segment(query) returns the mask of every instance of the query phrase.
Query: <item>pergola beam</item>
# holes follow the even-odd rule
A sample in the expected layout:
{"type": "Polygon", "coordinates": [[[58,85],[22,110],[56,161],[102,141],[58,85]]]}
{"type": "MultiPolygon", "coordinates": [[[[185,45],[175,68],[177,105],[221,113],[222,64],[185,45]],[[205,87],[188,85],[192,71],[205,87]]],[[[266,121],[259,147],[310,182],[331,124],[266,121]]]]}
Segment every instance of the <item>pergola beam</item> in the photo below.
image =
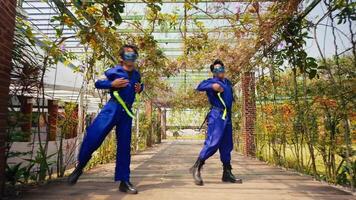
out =
{"type": "MultiPolygon", "coordinates": [[[[201,0],[203,1],[199,1],[199,3],[245,3],[252,2],[249,0],[227,0],[223,1],[209,0],[201,0]]],[[[181,4],[186,2],[183,0],[162,0],[162,3],[167,4],[181,4]]],[[[126,4],[144,4],[146,3],[141,0],[126,0],[125,3],[126,4]]],[[[37,3],[44,3],[43,0],[24,0],[24,2],[37,3]]],[[[274,2],[278,0],[276,0],[259,0],[256,2],[274,2]]],[[[93,2],[96,0],[92,0],[93,2]]]]}
{"type": "MultiPolygon", "coordinates": [[[[213,28],[207,28],[207,32],[233,32],[230,27],[228,28],[224,27],[218,28],[220,27],[215,27],[213,28]]],[[[135,29],[130,28],[128,29],[118,29],[117,32],[122,33],[141,33],[141,32],[135,29]]],[[[162,31],[158,30],[154,30],[153,34],[154,33],[180,33],[180,31],[176,29],[174,31],[174,29],[172,30],[162,31]]],[[[45,31],[54,31],[54,29],[48,28],[41,28],[38,30],[45,31]]],[[[187,29],[187,32],[195,32],[200,31],[200,29],[187,29]]],[[[48,27],[48,24],[38,24],[37,26],[39,27],[44,26],[48,27]]],[[[72,30],[74,29],[64,28],[64,30],[72,30]]],[[[73,33],[75,33],[74,31],[73,33]]]]}
{"type": "MultiPolygon", "coordinates": [[[[169,44],[179,44],[183,43],[183,40],[180,38],[176,38],[178,39],[154,39],[158,42],[156,43],[169,44]]],[[[233,43],[238,41],[234,39],[219,39],[219,41],[233,43]]],[[[65,41],[67,43],[65,44],[71,43],[73,45],[73,43],[79,43],[81,42],[75,39],[69,39],[65,41]]],[[[40,39],[45,38],[50,39],[54,39],[57,37],[53,36],[48,37],[38,36],[36,38],[40,39]]],[[[72,47],[74,48],[74,46],[70,46],[69,45],[65,47],[73,48],[72,47]]],[[[80,46],[76,47],[79,48],[79,47],[80,46]]]]}
{"type": "MultiPolygon", "coordinates": [[[[210,16],[206,15],[193,15],[189,17],[189,20],[227,20],[227,18],[232,18],[236,15],[214,15],[210,16]]],[[[123,20],[129,21],[134,20],[143,20],[145,19],[145,15],[131,15],[127,16],[121,16],[123,20]]],[[[27,13],[28,16],[54,16],[59,15],[56,13],[27,13]]],[[[181,20],[185,18],[183,15],[179,15],[177,20],[181,20]]],[[[32,18],[31,20],[37,20],[33,18],[32,18]]],[[[46,20],[48,20],[47,18],[46,20]]]]}

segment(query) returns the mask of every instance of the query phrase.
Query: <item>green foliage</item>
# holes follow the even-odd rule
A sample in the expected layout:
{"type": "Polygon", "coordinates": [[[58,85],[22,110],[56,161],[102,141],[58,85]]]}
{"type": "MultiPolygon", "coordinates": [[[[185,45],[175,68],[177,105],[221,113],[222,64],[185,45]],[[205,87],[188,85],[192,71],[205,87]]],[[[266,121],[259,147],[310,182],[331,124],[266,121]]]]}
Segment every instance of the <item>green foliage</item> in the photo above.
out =
{"type": "Polygon", "coordinates": [[[34,173],[31,171],[34,166],[34,163],[30,163],[28,166],[22,167],[20,166],[24,163],[21,162],[14,165],[10,165],[8,164],[6,165],[5,174],[6,180],[9,184],[14,185],[18,183],[28,183],[28,181],[34,177],[34,173]]]}
{"type": "Polygon", "coordinates": [[[201,124],[204,120],[208,112],[209,112],[207,108],[196,108],[198,107],[193,108],[193,107],[189,109],[176,107],[176,108],[169,111],[169,117],[167,121],[167,123],[171,126],[176,126],[178,127],[177,131],[181,130],[180,129],[179,127],[188,126],[197,126],[201,124]]]}
{"type": "Polygon", "coordinates": [[[37,150],[36,156],[34,158],[28,159],[23,159],[27,161],[36,168],[36,177],[37,175],[36,181],[41,182],[45,181],[47,174],[51,176],[52,172],[52,170],[51,166],[56,163],[55,162],[52,157],[53,157],[58,153],[54,153],[49,155],[48,156],[46,150],[41,147],[37,150]]]}
{"type": "Polygon", "coordinates": [[[13,66],[11,70],[11,83],[15,89],[14,94],[30,94],[36,91],[38,87],[40,77],[41,63],[42,59],[40,54],[36,47],[36,43],[32,29],[28,22],[19,17],[16,17],[16,22],[14,40],[14,47],[12,51],[12,60],[13,66]]]}
{"type": "Polygon", "coordinates": [[[319,78],[307,80],[305,73],[294,73],[289,69],[283,72],[275,70],[273,76],[269,74],[264,74],[257,83],[257,103],[256,142],[257,155],[260,159],[312,175],[317,178],[333,183],[350,186],[355,177],[352,165],[348,164],[356,161],[354,146],[350,146],[347,141],[355,140],[355,133],[348,134],[348,126],[346,126],[345,121],[350,123],[351,128],[355,126],[354,112],[355,108],[353,97],[355,75],[352,56],[343,56],[338,58],[339,64],[338,66],[335,59],[328,59],[322,68],[318,69],[319,78]]]}
{"type": "Polygon", "coordinates": [[[147,7],[154,13],[159,13],[157,12],[161,11],[161,9],[160,5],[162,5],[162,0],[151,0],[147,2],[147,7]]]}
{"type": "Polygon", "coordinates": [[[284,48],[281,49],[276,52],[275,58],[278,58],[273,62],[281,66],[286,59],[290,65],[294,68],[299,68],[301,73],[307,73],[310,79],[314,78],[317,74],[318,65],[316,59],[312,58],[313,57],[308,57],[306,51],[304,47],[306,43],[308,36],[306,20],[300,19],[296,17],[290,19],[290,21],[285,29],[281,34],[281,38],[285,44],[284,48]]]}
{"type": "Polygon", "coordinates": [[[336,0],[334,1],[330,1],[332,9],[339,10],[341,11],[335,16],[338,18],[338,24],[345,24],[348,20],[352,21],[356,21],[356,2],[351,1],[347,0],[336,0]]]}
{"type": "Polygon", "coordinates": [[[94,14],[98,14],[97,12],[101,12],[107,21],[108,20],[112,20],[118,25],[122,24],[122,19],[121,15],[124,11],[125,4],[124,1],[120,1],[106,0],[100,1],[94,2],[96,1],[91,1],[73,0],[74,4],[74,6],[78,9],[82,9],[86,11],[86,13],[94,15],[94,14]]]}
{"type": "Polygon", "coordinates": [[[352,176],[352,173],[356,171],[356,161],[353,161],[351,166],[346,165],[346,164],[342,166],[340,173],[337,175],[336,180],[337,178],[336,182],[337,184],[349,186],[350,187],[352,183],[354,188],[355,186],[356,188],[356,176],[352,176]]]}
{"type": "MultiPolygon", "coordinates": [[[[47,172],[51,172],[51,166],[55,163],[50,159],[56,154],[46,155],[44,151],[39,149],[37,152],[36,157],[32,159],[23,159],[26,161],[26,166],[22,166],[25,162],[20,162],[16,164],[12,165],[11,165],[7,163],[5,171],[6,181],[8,183],[12,185],[19,184],[17,183],[25,184],[30,182],[28,181],[37,182],[43,182],[46,178],[47,172]]],[[[16,153],[18,154],[14,154],[10,155],[10,157],[22,155],[24,155],[24,153],[16,153]]]]}
{"type": "Polygon", "coordinates": [[[18,112],[9,112],[8,117],[8,135],[7,142],[9,143],[23,141],[28,141],[31,135],[31,133],[26,133],[24,132],[20,129],[18,128],[20,127],[28,120],[28,116],[18,112]]]}

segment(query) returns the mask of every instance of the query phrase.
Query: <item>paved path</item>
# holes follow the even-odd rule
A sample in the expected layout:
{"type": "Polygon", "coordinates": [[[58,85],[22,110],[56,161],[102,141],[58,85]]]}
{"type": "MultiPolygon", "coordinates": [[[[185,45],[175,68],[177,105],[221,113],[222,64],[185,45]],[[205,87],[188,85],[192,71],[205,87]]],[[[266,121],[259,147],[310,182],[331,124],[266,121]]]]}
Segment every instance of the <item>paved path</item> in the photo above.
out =
{"type": "Polygon", "coordinates": [[[71,187],[60,181],[54,182],[41,187],[32,189],[23,194],[23,199],[40,200],[57,200],[61,199],[66,200],[76,199],[91,200],[162,200],[241,200],[245,199],[252,200],[278,200],[282,199],[289,200],[293,199],[297,200],[308,199],[332,199],[336,200],[355,199],[355,197],[345,192],[315,181],[308,177],[302,176],[292,172],[287,172],[276,167],[269,166],[262,162],[244,157],[237,154],[233,155],[233,165],[235,174],[243,179],[244,184],[230,184],[221,182],[221,165],[217,154],[207,161],[203,171],[203,176],[205,183],[204,187],[194,185],[191,176],[188,171],[195,160],[202,145],[202,141],[169,141],[136,155],[132,156],[132,181],[138,188],[140,193],[137,195],[126,195],[118,191],[118,185],[113,182],[114,164],[110,164],[102,165],[85,173],[76,186],[71,187]]]}

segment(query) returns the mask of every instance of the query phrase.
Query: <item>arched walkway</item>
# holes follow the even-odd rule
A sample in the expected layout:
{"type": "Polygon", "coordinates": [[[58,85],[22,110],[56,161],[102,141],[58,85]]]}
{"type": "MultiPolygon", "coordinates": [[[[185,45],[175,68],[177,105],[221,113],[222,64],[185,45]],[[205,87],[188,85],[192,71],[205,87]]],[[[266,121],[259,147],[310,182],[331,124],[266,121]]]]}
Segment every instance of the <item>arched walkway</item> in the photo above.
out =
{"type": "MultiPolygon", "coordinates": [[[[132,0],[124,1],[0,0],[0,200],[6,185],[26,187],[16,198],[37,200],[66,199],[140,199],[175,200],[296,199],[355,199],[353,194],[339,188],[315,180],[311,177],[273,166],[281,163],[336,184],[347,186],[354,192],[355,170],[351,167],[356,165],[354,153],[356,138],[353,133],[355,122],[353,86],[356,49],[352,1],[290,0],[286,1],[264,0],[152,0],[148,1],[132,0]],[[129,195],[119,192],[117,183],[113,179],[115,164],[110,157],[95,163],[112,163],[98,165],[84,174],[76,186],[68,186],[64,177],[51,180],[51,176],[66,177],[65,170],[72,171],[86,129],[99,109],[109,98],[106,93],[94,90],[94,84],[107,66],[116,65],[121,59],[117,50],[127,41],[139,44],[141,59],[138,65],[145,87],[134,107],[136,114],[132,134],[132,149],[139,152],[132,156],[132,181],[139,190],[139,195],[129,195]],[[240,112],[233,113],[234,137],[244,155],[233,152],[233,172],[243,180],[243,184],[227,184],[221,182],[222,167],[217,154],[207,161],[203,171],[204,187],[196,186],[188,170],[194,162],[201,148],[203,140],[178,140],[174,133],[183,128],[198,128],[199,124],[179,126],[167,137],[166,109],[199,109],[210,106],[200,100],[194,89],[198,82],[210,76],[209,64],[215,57],[224,60],[229,78],[233,79],[238,107],[233,107],[240,112]],[[275,161],[278,156],[278,162],[268,164],[253,158],[266,150],[266,157],[258,158],[275,161]],[[79,74],[83,80],[77,82],[77,77],[59,70],[58,63],[68,71],[79,74]],[[26,63],[16,64],[16,58],[22,61],[32,57],[34,61],[29,68],[26,63]],[[28,42],[30,46],[42,51],[29,51],[20,44],[28,42]],[[319,38],[320,26],[325,28],[324,38],[319,38]],[[306,41],[315,43],[314,52],[310,50],[306,41]],[[58,84],[73,79],[73,86],[58,84]],[[54,75],[46,80],[50,68],[54,75]],[[289,161],[288,150],[295,158],[289,161]],[[317,16],[309,15],[315,9],[317,16]],[[323,39],[323,49],[318,43],[323,39]],[[25,34],[17,39],[17,33],[25,34]],[[24,91],[29,85],[34,88],[24,91]],[[34,79],[30,84],[22,83],[34,79]],[[25,156],[30,152],[31,159],[25,156]]],[[[205,134],[201,134],[194,139],[203,139],[205,134]]]]}

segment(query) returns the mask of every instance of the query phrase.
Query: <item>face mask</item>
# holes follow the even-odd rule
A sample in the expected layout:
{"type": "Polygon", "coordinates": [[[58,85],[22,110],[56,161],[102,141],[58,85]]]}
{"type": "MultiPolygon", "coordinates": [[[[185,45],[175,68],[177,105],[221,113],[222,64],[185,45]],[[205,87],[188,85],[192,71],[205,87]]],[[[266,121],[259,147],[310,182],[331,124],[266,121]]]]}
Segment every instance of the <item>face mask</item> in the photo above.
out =
{"type": "Polygon", "coordinates": [[[213,70],[214,75],[215,74],[220,73],[224,73],[225,71],[225,70],[224,66],[218,65],[220,66],[215,66],[213,70]]]}
{"type": "Polygon", "coordinates": [[[137,55],[135,52],[125,52],[122,57],[123,60],[126,61],[135,62],[138,56],[137,55]]]}

